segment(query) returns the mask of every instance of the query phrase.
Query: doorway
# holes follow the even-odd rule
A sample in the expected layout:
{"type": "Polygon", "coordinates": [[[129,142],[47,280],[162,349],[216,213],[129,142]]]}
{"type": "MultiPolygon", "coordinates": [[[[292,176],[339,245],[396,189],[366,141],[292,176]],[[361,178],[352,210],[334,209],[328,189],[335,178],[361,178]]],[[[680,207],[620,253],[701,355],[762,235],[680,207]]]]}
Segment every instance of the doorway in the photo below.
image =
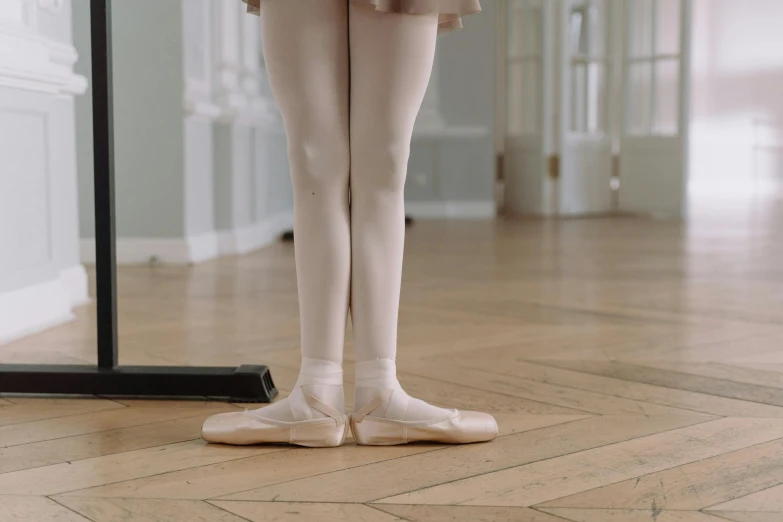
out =
{"type": "Polygon", "coordinates": [[[629,212],[673,218],[685,214],[688,158],[688,118],[690,58],[691,0],[504,0],[499,52],[502,57],[501,78],[505,91],[499,101],[504,115],[503,175],[506,185],[504,207],[509,213],[544,215],[574,216],[629,212]]]}

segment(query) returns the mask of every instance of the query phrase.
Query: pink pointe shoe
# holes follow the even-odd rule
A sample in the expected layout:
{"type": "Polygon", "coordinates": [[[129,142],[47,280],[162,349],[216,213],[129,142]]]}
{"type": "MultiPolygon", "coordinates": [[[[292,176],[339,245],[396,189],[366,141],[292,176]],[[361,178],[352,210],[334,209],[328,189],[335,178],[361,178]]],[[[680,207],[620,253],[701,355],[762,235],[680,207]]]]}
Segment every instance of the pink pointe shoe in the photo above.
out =
{"type": "Polygon", "coordinates": [[[304,357],[299,378],[289,397],[270,405],[253,411],[222,413],[207,418],[202,427],[202,438],[208,442],[241,445],[272,443],[292,444],[308,447],[335,447],[343,444],[348,433],[348,417],[344,412],[343,379],[342,366],[335,362],[304,357]]]}
{"type": "Polygon", "coordinates": [[[326,418],[318,418],[296,421],[282,421],[259,415],[258,410],[217,414],[207,418],[202,427],[202,438],[209,442],[236,445],[249,445],[269,443],[291,444],[309,447],[337,447],[344,443],[348,430],[348,417],[313,396],[303,393],[306,402],[313,409],[325,414],[326,418]]]}
{"type": "MultiPolygon", "coordinates": [[[[453,444],[461,444],[491,441],[497,437],[498,427],[495,419],[489,414],[471,411],[443,410],[446,414],[431,420],[402,420],[395,418],[372,416],[372,412],[385,404],[389,405],[392,394],[398,391],[389,388],[366,405],[351,415],[351,430],[358,445],[396,445],[414,442],[429,442],[453,444]]],[[[406,395],[403,397],[409,401],[419,401],[406,395]]],[[[387,416],[390,411],[387,405],[387,416]]]]}

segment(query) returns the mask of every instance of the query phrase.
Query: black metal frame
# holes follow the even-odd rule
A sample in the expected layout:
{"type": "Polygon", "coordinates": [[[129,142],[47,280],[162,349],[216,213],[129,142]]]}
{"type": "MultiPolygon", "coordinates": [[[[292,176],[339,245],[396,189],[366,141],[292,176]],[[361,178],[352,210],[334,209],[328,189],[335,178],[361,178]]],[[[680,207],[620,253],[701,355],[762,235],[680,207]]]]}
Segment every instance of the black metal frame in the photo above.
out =
{"type": "Polygon", "coordinates": [[[237,368],[223,367],[208,367],[118,366],[117,305],[115,242],[114,164],[112,77],[111,0],[91,0],[92,85],[93,113],[97,318],[98,366],[78,365],[40,365],[0,364],[0,393],[47,394],[66,394],[147,397],[197,397],[226,398],[233,401],[270,402],[277,394],[268,367],[261,365],[243,365],[237,368]]]}

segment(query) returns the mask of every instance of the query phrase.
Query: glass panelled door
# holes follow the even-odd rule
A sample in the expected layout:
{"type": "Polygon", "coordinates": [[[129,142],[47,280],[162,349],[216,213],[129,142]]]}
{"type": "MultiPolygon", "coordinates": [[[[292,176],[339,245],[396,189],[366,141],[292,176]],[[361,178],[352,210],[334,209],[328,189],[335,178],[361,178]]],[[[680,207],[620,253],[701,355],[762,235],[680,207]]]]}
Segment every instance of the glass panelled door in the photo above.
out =
{"type": "Polygon", "coordinates": [[[627,0],[623,4],[625,8],[622,64],[623,94],[623,107],[620,146],[620,178],[619,205],[621,210],[648,213],[664,217],[680,215],[684,212],[687,174],[689,64],[691,0],[627,0]]]}
{"type": "Polygon", "coordinates": [[[506,4],[506,44],[505,55],[506,93],[505,108],[506,132],[504,171],[505,187],[505,208],[514,213],[546,214],[554,211],[552,199],[552,180],[547,175],[548,158],[552,153],[552,107],[553,103],[551,74],[552,62],[552,42],[553,6],[550,0],[508,0],[506,4]]]}
{"type": "Polygon", "coordinates": [[[613,48],[611,8],[618,3],[611,0],[561,0],[559,32],[560,36],[559,70],[560,74],[560,152],[561,160],[559,186],[560,202],[558,211],[562,214],[583,214],[607,212],[612,206],[610,182],[612,174],[612,109],[611,100],[613,69],[613,48]]]}

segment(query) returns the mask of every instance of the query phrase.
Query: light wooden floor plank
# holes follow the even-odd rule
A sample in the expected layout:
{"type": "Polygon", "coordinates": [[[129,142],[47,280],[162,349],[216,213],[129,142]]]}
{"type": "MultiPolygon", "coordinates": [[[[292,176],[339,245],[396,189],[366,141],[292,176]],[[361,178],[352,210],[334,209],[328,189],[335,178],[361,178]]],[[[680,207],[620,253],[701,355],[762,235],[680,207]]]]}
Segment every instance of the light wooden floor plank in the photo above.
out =
{"type": "Polygon", "coordinates": [[[197,440],[199,431],[204,419],[205,415],[124,428],[21,445],[0,449],[0,474],[14,471],[67,462],[72,463],[79,460],[122,453],[147,448],[158,447],[191,440],[197,440]]]}
{"type": "MultiPolygon", "coordinates": [[[[308,477],[379,462],[391,461],[405,456],[436,451],[446,451],[454,448],[445,448],[440,445],[413,445],[393,447],[360,447],[349,445],[336,450],[313,450],[300,448],[278,454],[273,454],[175,472],[74,492],[73,495],[92,496],[201,499],[218,497],[308,477]]],[[[666,418],[629,419],[627,432],[597,434],[596,437],[621,437],[638,431],[657,432],[673,427],[702,422],[697,418],[666,418]]],[[[559,442],[556,448],[564,448],[559,442]]]]}
{"type": "Polygon", "coordinates": [[[734,522],[780,522],[781,518],[781,514],[772,512],[743,512],[721,511],[716,511],[714,512],[710,511],[708,512],[729,521],[734,522]]]}
{"type": "Polygon", "coordinates": [[[12,522],[92,522],[87,518],[83,517],[54,501],[44,497],[20,496],[0,496],[0,520],[12,522]]]}
{"type": "Polygon", "coordinates": [[[725,522],[725,520],[713,515],[696,511],[661,511],[657,509],[639,510],[611,509],[582,509],[570,508],[547,509],[541,508],[542,511],[556,515],[566,520],[574,522],[725,522]]]}
{"type": "Polygon", "coordinates": [[[149,424],[198,415],[205,417],[213,413],[235,409],[218,402],[189,402],[178,405],[172,402],[160,404],[149,402],[145,404],[134,404],[130,407],[119,407],[100,411],[84,413],[0,426],[0,445],[7,447],[65,438],[104,431],[149,424]]]}
{"type": "Polygon", "coordinates": [[[533,381],[527,379],[486,372],[479,370],[462,368],[448,363],[424,360],[400,364],[399,366],[403,373],[412,373],[423,377],[471,386],[480,389],[507,394],[517,397],[546,402],[551,404],[584,412],[609,415],[619,415],[617,414],[660,416],[669,415],[698,415],[698,412],[643,402],[609,395],[533,381]]]}
{"type": "Polygon", "coordinates": [[[783,407],[774,406],[659,386],[548,366],[545,360],[526,361],[517,348],[505,348],[503,352],[496,351],[490,355],[477,352],[456,355],[451,359],[455,364],[467,368],[478,368],[511,376],[518,376],[535,381],[544,382],[636,400],[643,402],[686,409],[721,416],[754,417],[783,417],[783,407]]]}
{"type": "Polygon", "coordinates": [[[0,428],[11,425],[64,417],[108,410],[123,409],[123,405],[109,400],[89,398],[83,399],[71,399],[61,398],[57,399],[43,398],[39,399],[33,398],[14,397],[12,402],[8,402],[0,411],[0,428]]]}
{"type": "MultiPolygon", "coordinates": [[[[486,316],[480,317],[464,314],[445,313],[437,307],[428,307],[417,304],[406,307],[409,312],[401,321],[405,321],[409,316],[420,317],[435,312],[445,319],[444,324],[428,322],[420,326],[407,328],[403,325],[399,345],[400,354],[408,358],[432,357],[437,355],[450,356],[463,352],[518,344],[522,342],[528,343],[535,340],[541,343],[554,344],[567,335],[575,336],[595,331],[595,326],[588,327],[581,325],[564,325],[556,329],[546,325],[517,321],[505,321],[501,328],[487,320],[486,316]]],[[[611,327],[612,332],[618,332],[622,327],[611,327]]],[[[602,326],[604,330],[609,326],[602,326]]]]}
{"type": "Polygon", "coordinates": [[[661,509],[686,510],[700,510],[783,483],[783,438],[773,441],[700,461],[624,481],[542,504],[546,507],[611,508],[645,509],[654,503],[661,509]]]}
{"type": "Polygon", "coordinates": [[[405,390],[413,396],[443,407],[467,409],[495,413],[516,413],[536,415],[585,415],[583,411],[539,401],[516,397],[507,394],[490,392],[457,384],[431,380],[420,376],[400,373],[400,381],[405,390]]]}
{"type": "Polygon", "coordinates": [[[548,361],[549,365],[628,380],[725,397],[778,406],[783,406],[783,389],[753,384],[736,382],[728,380],[648,367],[638,364],[581,360],[565,361],[548,361]]]}
{"type": "Polygon", "coordinates": [[[531,506],[612,483],[685,464],[783,437],[783,419],[719,419],[713,421],[591,450],[454,482],[384,499],[382,503],[531,506]]]}
{"type": "Polygon", "coordinates": [[[723,333],[719,336],[727,339],[707,342],[688,343],[676,346],[669,346],[665,343],[656,342],[647,349],[633,349],[620,354],[622,359],[632,361],[653,361],[710,362],[728,362],[738,360],[750,359],[757,357],[767,358],[774,354],[779,353],[779,347],[783,341],[783,336],[776,328],[770,329],[762,326],[748,329],[748,325],[741,324],[732,327],[718,326],[717,331],[723,333]]]}
{"type": "MultiPolygon", "coordinates": [[[[773,440],[783,419],[783,276],[779,267],[783,242],[783,206],[778,203],[765,215],[760,210],[729,220],[724,207],[708,221],[665,222],[620,218],[577,220],[501,220],[497,222],[419,222],[407,231],[397,355],[401,383],[411,394],[440,405],[495,413],[504,435],[492,443],[457,447],[417,445],[395,448],[362,448],[350,443],[341,448],[319,450],[285,447],[234,448],[204,445],[199,439],[201,418],[214,411],[258,405],[176,402],[0,397],[0,504],[32,521],[101,519],[173,522],[184,517],[196,521],[333,519],[430,521],[481,520],[535,521],[778,522],[783,521],[780,437],[773,440]],[[413,501],[494,504],[471,506],[408,504],[413,501]]],[[[301,354],[293,245],[276,244],[259,252],[190,266],[120,267],[118,279],[121,362],[127,364],[221,365],[268,363],[283,398],[296,382],[301,354]]],[[[0,362],[94,362],[96,339],[95,303],[76,310],[77,320],[0,347],[0,362]]],[[[349,325],[345,355],[346,403],[352,405],[355,353],[349,325]]],[[[0,522],[9,518],[0,506],[0,522]]]]}
{"type": "Polygon", "coordinates": [[[734,365],[729,362],[705,362],[657,359],[657,360],[641,362],[645,367],[649,367],[712,378],[775,388],[783,388],[783,375],[773,369],[755,369],[734,365]]]}
{"type": "Polygon", "coordinates": [[[233,449],[236,456],[235,461],[197,467],[183,466],[191,469],[146,475],[142,478],[118,481],[106,486],[99,486],[72,492],[70,496],[144,498],[208,499],[264,486],[377,462],[390,460],[413,454],[439,450],[440,446],[428,445],[416,445],[384,448],[376,447],[362,447],[351,444],[338,449],[319,449],[297,448],[276,451],[250,458],[244,458],[232,448],[220,448],[221,454],[231,455],[233,449]]]}
{"type": "Polygon", "coordinates": [[[184,500],[154,499],[133,499],[75,498],[58,496],[54,497],[57,502],[95,522],[124,522],[128,521],[151,522],[246,522],[246,519],[204,502],[184,500]]]}
{"type": "Polygon", "coordinates": [[[602,416],[559,424],[500,438],[488,445],[459,446],[361,467],[258,489],[249,489],[224,498],[239,500],[277,500],[366,502],[431,486],[576,452],[702,422],[699,418],[665,417],[658,418],[640,417],[610,417],[602,416]]]}
{"type": "Polygon", "coordinates": [[[389,505],[374,504],[374,507],[402,518],[398,519],[410,522],[563,522],[562,518],[527,508],[511,507],[444,506],[389,505]]]}
{"type": "Polygon", "coordinates": [[[271,453],[283,451],[287,448],[280,446],[258,447],[230,447],[206,444],[202,441],[191,441],[112,455],[0,474],[0,495],[51,495],[130,480],[140,477],[149,477],[178,470],[202,466],[271,453]]]}
{"type": "Polygon", "coordinates": [[[257,502],[227,501],[209,501],[227,511],[241,516],[245,520],[256,522],[299,522],[303,521],[332,522],[393,522],[406,520],[366,505],[358,504],[316,503],[257,502]]]}
{"type": "Polygon", "coordinates": [[[783,480],[779,485],[765,489],[731,501],[710,507],[709,510],[714,511],[754,511],[773,512],[778,513],[783,521],[783,480]]]}

